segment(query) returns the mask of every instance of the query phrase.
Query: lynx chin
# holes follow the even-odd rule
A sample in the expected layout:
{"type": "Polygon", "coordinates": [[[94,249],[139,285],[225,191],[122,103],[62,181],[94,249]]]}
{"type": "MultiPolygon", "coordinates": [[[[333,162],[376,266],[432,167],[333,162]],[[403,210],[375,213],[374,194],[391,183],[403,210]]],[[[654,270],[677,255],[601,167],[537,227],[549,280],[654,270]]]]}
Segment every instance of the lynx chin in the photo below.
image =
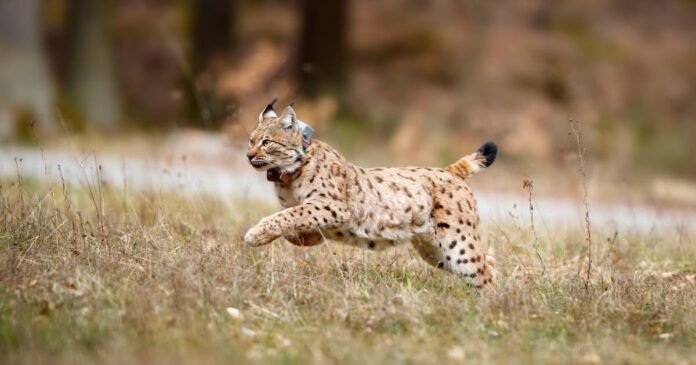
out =
{"type": "Polygon", "coordinates": [[[476,289],[494,282],[493,260],[482,249],[479,231],[479,219],[475,199],[465,180],[493,163],[497,154],[497,145],[487,141],[475,152],[444,168],[414,167],[379,168],[362,168],[348,161],[329,145],[303,135],[304,124],[298,120],[292,107],[288,106],[279,117],[273,108],[274,99],[259,116],[259,123],[250,136],[247,156],[250,164],[257,170],[266,172],[268,180],[274,183],[279,201],[285,209],[263,219],[246,233],[244,241],[253,246],[265,245],[282,236],[293,244],[301,246],[315,246],[327,239],[372,250],[382,250],[409,241],[423,259],[432,266],[455,273],[476,289]]]}

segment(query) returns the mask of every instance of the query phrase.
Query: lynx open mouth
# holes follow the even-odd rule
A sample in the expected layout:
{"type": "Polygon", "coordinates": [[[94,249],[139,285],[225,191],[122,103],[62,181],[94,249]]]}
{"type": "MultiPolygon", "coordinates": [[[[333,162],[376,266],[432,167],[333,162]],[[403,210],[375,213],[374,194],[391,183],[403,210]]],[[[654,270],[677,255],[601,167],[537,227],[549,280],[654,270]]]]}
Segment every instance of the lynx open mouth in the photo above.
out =
{"type": "Polygon", "coordinates": [[[268,165],[268,163],[261,161],[250,161],[251,166],[257,169],[262,168],[268,165]]]}

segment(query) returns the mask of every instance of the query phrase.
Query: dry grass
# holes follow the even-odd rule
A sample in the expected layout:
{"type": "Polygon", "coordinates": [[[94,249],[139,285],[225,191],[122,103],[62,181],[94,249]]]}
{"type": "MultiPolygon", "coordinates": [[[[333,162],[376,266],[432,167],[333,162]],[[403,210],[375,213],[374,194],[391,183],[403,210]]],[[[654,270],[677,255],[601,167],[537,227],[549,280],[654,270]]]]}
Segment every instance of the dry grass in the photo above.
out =
{"type": "Polygon", "coordinates": [[[495,291],[471,292],[457,278],[426,266],[409,247],[380,254],[329,244],[303,250],[281,241],[260,249],[247,248],[240,239],[244,229],[273,208],[209,198],[130,192],[95,184],[78,187],[44,186],[20,180],[0,185],[0,363],[38,364],[43,363],[382,363],[665,363],[686,364],[696,358],[696,287],[693,274],[696,269],[696,239],[683,232],[653,236],[633,236],[595,231],[596,242],[594,270],[588,290],[577,268],[586,254],[582,230],[540,231],[537,238],[529,228],[485,223],[484,238],[496,249],[500,281],[495,291]],[[541,266],[528,242],[537,239],[546,264],[546,274],[541,277],[541,266]]]}

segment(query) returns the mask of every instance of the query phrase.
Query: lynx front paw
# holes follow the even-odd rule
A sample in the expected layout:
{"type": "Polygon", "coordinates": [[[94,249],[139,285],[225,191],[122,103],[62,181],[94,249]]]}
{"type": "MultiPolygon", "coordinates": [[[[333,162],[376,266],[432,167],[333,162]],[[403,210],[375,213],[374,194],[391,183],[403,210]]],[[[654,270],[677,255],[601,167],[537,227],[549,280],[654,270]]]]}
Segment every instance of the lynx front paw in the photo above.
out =
{"type": "Polygon", "coordinates": [[[247,231],[244,237],[244,241],[249,245],[254,247],[264,245],[269,243],[277,237],[261,227],[261,225],[256,225],[247,231]]]}

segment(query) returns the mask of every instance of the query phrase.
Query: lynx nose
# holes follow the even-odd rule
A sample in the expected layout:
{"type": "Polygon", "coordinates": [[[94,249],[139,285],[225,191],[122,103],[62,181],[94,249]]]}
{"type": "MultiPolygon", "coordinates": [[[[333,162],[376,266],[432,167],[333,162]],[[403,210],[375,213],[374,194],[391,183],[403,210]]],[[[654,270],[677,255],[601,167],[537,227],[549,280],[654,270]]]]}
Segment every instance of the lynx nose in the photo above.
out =
{"type": "Polygon", "coordinates": [[[250,152],[249,151],[246,155],[249,161],[250,161],[257,155],[254,153],[250,152]]]}

